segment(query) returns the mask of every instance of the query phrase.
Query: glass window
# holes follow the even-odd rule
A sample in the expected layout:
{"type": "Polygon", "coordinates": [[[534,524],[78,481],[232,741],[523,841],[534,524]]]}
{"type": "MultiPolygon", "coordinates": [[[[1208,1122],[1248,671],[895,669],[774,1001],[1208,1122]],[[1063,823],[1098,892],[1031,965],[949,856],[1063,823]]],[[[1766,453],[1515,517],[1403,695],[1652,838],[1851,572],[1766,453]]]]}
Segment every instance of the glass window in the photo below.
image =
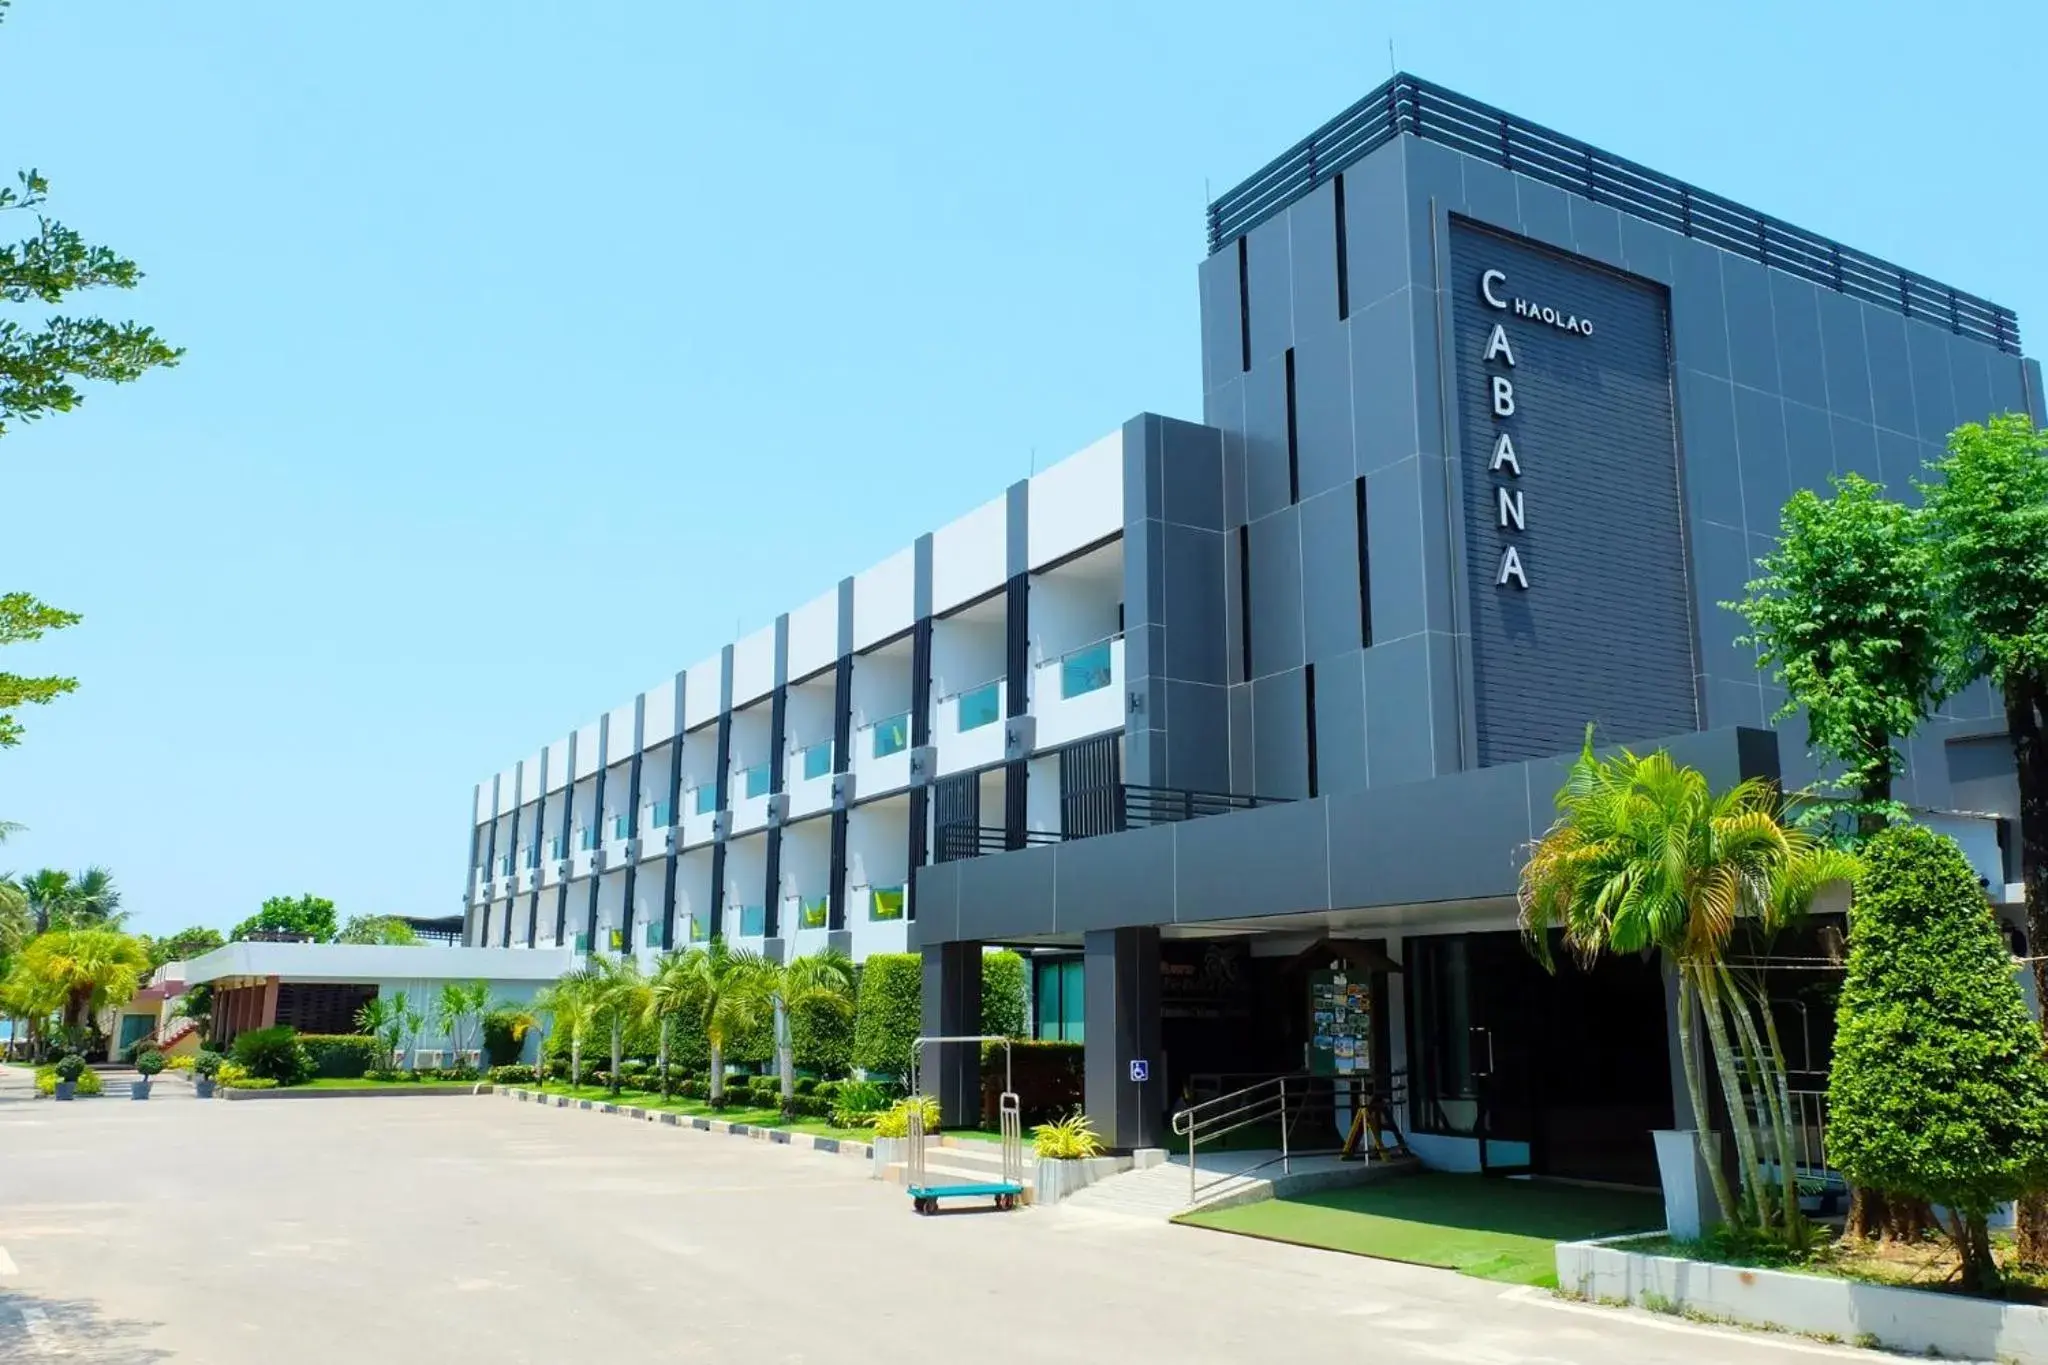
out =
{"type": "Polygon", "coordinates": [[[538,868],[540,861],[540,851],[538,847],[528,848],[525,865],[530,869],[538,868]]]}
{"type": "Polygon", "coordinates": [[[811,780],[826,776],[832,771],[833,759],[832,746],[829,741],[809,746],[802,751],[802,772],[804,780],[811,780]]]}
{"type": "Polygon", "coordinates": [[[770,769],[768,764],[762,762],[744,770],[742,776],[744,781],[743,790],[746,797],[751,799],[766,796],[770,789],[770,769]]]}
{"type": "Polygon", "coordinates": [[[828,924],[829,912],[829,901],[825,896],[801,901],[799,911],[799,925],[807,929],[825,928],[828,924]]]}
{"type": "Polygon", "coordinates": [[[1418,1050],[1418,1081],[1414,1125],[1422,1131],[1470,1133],[1477,1112],[1472,1102],[1477,1093],[1471,1059],[1470,967],[1467,941],[1460,936],[1409,939],[1418,1050]]]}
{"type": "Polygon", "coordinates": [[[670,803],[666,800],[660,800],[652,803],[650,826],[656,829],[665,829],[673,823],[670,803]]]}
{"type": "Polygon", "coordinates": [[[1084,962],[1078,958],[1061,963],[1062,1037],[1066,1042],[1085,1042],[1084,979],[1084,962]]]}
{"type": "Polygon", "coordinates": [[[1084,1042],[1083,960],[1076,957],[1037,961],[1034,965],[1034,1014],[1035,1036],[1043,1040],[1084,1042]]]}
{"type": "Polygon", "coordinates": [[[581,953],[589,951],[589,938],[587,933],[580,932],[574,935],[574,951],[581,953]]]}
{"type": "Polygon", "coordinates": [[[650,922],[645,926],[644,937],[644,946],[651,948],[659,948],[661,938],[660,925],[650,922]]]}
{"type": "Polygon", "coordinates": [[[1068,699],[1107,687],[1111,681],[1111,641],[1105,640],[1070,652],[1061,658],[1061,698],[1068,699]]]}
{"type": "Polygon", "coordinates": [[[903,919],[905,906],[905,888],[900,886],[886,888],[878,887],[870,889],[870,919],[876,921],[890,921],[903,919]]]}
{"type": "Polygon", "coordinates": [[[909,714],[907,711],[879,721],[873,726],[873,758],[883,758],[902,751],[909,745],[909,714]]]}
{"type": "Polygon", "coordinates": [[[717,810],[715,786],[705,785],[694,788],[694,813],[700,815],[712,814],[717,810]]]}
{"type": "Polygon", "coordinates": [[[1002,689],[1000,681],[993,681],[958,696],[956,706],[956,724],[959,731],[964,732],[994,723],[1000,718],[1002,689]]]}
{"type": "Polygon", "coordinates": [[[739,917],[740,933],[744,936],[757,936],[765,934],[765,907],[760,905],[740,906],[739,917]]]}
{"type": "Polygon", "coordinates": [[[513,855],[509,852],[500,856],[498,860],[499,870],[499,875],[510,875],[513,870],[513,855]]]}

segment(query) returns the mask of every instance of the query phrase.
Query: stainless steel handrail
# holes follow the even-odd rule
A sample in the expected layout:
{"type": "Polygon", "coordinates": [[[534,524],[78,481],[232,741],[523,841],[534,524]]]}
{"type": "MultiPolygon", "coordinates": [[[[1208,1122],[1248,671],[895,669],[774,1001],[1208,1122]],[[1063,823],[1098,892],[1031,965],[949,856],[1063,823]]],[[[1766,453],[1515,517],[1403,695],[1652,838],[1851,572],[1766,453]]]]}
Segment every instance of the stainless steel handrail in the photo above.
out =
{"type": "Polygon", "coordinates": [[[1291,1174],[1291,1154],[1288,1117],[1288,1082],[1294,1081],[1296,1099],[1305,1098],[1307,1074],[1281,1075],[1207,1100],[1175,1113],[1170,1121],[1173,1134],[1187,1138],[1191,1205],[1197,1200],[1199,1188],[1197,1151],[1199,1146],[1260,1122],[1279,1118],[1282,1173],[1291,1174]]]}

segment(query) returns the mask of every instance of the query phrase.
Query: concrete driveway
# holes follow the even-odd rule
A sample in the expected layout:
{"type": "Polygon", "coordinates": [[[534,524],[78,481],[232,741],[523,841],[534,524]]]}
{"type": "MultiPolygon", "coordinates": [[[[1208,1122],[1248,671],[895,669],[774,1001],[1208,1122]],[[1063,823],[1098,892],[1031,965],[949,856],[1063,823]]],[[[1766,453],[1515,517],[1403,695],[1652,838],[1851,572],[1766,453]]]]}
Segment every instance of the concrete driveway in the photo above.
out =
{"type": "Polygon", "coordinates": [[[899,1189],[866,1180],[860,1163],[768,1144],[484,1097],[195,1102],[181,1082],[162,1080],[155,1100],[29,1101],[19,1071],[0,1082],[0,1360],[259,1365],[653,1361],[869,1362],[942,1359],[1008,1362],[1262,1362],[1288,1360],[1647,1363],[1872,1359],[1869,1353],[1570,1304],[1460,1276],[1105,1215],[1053,1209],[916,1219],[899,1189]]]}

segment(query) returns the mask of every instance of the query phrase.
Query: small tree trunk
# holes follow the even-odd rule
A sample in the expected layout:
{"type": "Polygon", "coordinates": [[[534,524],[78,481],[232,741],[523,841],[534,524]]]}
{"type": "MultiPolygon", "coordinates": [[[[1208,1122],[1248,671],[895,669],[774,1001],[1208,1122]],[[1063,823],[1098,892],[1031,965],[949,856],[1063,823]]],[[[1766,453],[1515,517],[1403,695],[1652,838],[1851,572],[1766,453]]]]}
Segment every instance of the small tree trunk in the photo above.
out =
{"type": "Polygon", "coordinates": [[[611,1052],[610,1091],[616,1097],[620,1092],[622,1083],[621,1072],[623,1057],[623,1043],[624,1027],[622,1018],[614,1018],[611,1028],[611,1052]]]}
{"type": "Polygon", "coordinates": [[[722,1107],[724,1099],[724,1071],[722,1059],[722,1037],[714,1032],[709,1039],[710,1074],[709,1079],[709,1102],[714,1109],[722,1107]]]}
{"type": "Polygon", "coordinates": [[[670,1052],[670,1020],[664,1015],[659,1028],[658,1037],[658,1060],[660,1093],[663,1100],[667,1100],[670,1096],[669,1056],[670,1052]]]}
{"type": "Polygon", "coordinates": [[[1697,989],[1690,972],[1681,965],[1679,969],[1680,992],[1679,1033],[1685,1078],[1695,1120],[1696,1141],[1723,1219],[1740,1223],[1740,1214],[1729,1188],[1719,1153],[1712,1142],[1711,1118],[1694,1030],[1697,1007],[1697,989]]]}
{"type": "Polygon", "coordinates": [[[580,1088],[580,1059],[581,1043],[580,1039],[572,1040],[571,1053],[571,1080],[572,1088],[580,1088]]]}
{"type": "Polygon", "coordinates": [[[1711,965],[1701,968],[1701,996],[1718,1079],[1722,1087],[1746,1193],[1750,1196],[1759,1229],[1769,1226],[1766,1199],[1755,1143],[1727,1030],[1716,980],[1711,965]]]}
{"type": "Polygon", "coordinates": [[[1795,1233],[1800,1221],[1797,1188],[1797,1161],[1791,1126],[1791,1107],[1783,1060],[1767,997],[1760,987],[1753,994],[1744,989],[1724,963],[1720,968],[1754,1090],[1769,1113],[1779,1168],[1779,1191],[1781,1224],[1788,1234],[1795,1233]],[[1753,1002],[1762,1016],[1762,1027],[1769,1037],[1768,1050],[1759,1035],[1757,1023],[1750,1011],[1753,1002]]]}
{"type": "Polygon", "coordinates": [[[779,994],[774,1001],[774,1023],[780,1079],[781,1103],[785,1115],[793,1110],[794,1088],[793,1037],[786,1002],[779,994]]]}

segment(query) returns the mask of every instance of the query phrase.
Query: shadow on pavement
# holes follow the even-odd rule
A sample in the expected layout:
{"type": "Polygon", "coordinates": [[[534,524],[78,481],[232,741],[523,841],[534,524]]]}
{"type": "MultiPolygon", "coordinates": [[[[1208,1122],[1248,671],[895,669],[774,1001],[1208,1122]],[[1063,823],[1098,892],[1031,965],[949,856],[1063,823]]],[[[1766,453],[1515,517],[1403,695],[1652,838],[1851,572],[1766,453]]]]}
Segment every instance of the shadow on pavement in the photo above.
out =
{"type": "Polygon", "coordinates": [[[54,1298],[24,1291],[0,1289],[0,1361],[29,1361],[42,1358],[86,1360],[99,1365],[143,1365],[173,1359],[173,1353],[146,1343],[145,1339],[158,1323],[105,1317],[95,1305],[85,1301],[54,1298]]]}

